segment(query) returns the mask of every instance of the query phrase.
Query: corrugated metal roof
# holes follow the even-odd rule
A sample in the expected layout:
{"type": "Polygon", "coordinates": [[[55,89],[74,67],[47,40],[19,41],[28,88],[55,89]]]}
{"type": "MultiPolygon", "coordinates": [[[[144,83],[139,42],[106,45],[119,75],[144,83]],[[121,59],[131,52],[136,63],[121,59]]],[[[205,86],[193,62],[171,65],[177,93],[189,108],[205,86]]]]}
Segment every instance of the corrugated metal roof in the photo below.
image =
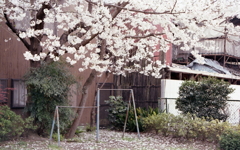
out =
{"type": "Polygon", "coordinates": [[[224,67],[220,65],[217,61],[209,59],[204,58],[204,60],[203,64],[200,64],[196,59],[187,66],[193,70],[204,71],[213,73],[217,73],[229,75],[232,75],[227,68],[224,67]]]}
{"type": "Polygon", "coordinates": [[[173,63],[171,67],[170,66],[166,67],[171,71],[175,72],[179,72],[193,74],[198,74],[210,76],[222,78],[231,79],[235,79],[240,80],[240,74],[238,71],[225,67],[221,66],[218,62],[213,60],[204,58],[204,63],[202,64],[200,64],[198,60],[195,60],[188,65],[187,66],[173,63]]]}

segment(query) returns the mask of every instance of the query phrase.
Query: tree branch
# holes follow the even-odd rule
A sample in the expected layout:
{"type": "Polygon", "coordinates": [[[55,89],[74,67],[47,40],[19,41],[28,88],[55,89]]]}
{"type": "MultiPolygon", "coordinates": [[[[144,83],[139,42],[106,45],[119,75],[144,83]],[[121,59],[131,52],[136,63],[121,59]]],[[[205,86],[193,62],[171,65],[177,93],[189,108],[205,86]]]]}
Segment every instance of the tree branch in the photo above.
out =
{"type": "Polygon", "coordinates": [[[112,14],[112,19],[116,18],[116,17],[122,10],[122,8],[126,8],[125,7],[128,3],[129,2],[125,2],[121,4],[119,4],[119,7],[122,7],[120,8],[116,7],[116,9],[112,14]]]}
{"type": "MultiPolygon", "coordinates": [[[[67,38],[67,36],[75,31],[79,28],[84,28],[87,32],[90,28],[91,27],[86,27],[84,23],[83,22],[79,22],[81,23],[76,24],[74,28],[72,29],[70,29],[62,34],[60,38],[60,44],[62,45],[68,41],[67,38]]],[[[80,37],[84,35],[82,35],[77,36],[80,37]]]]}
{"type": "Polygon", "coordinates": [[[172,9],[171,12],[172,13],[176,5],[177,1],[178,0],[176,0],[172,9]]]}
{"type": "MultiPolygon", "coordinates": [[[[97,36],[100,34],[98,33],[94,34],[91,36],[91,38],[84,40],[79,44],[76,46],[78,47],[87,45],[89,42],[97,36]]],[[[112,13],[112,19],[113,19],[120,13],[122,9],[118,9],[112,13]]],[[[124,3],[120,5],[122,6],[120,7],[124,7],[129,3],[124,3]]],[[[85,0],[88,2],[93,4],[97,4],[95,3],[94,3],[88,0],[85,0]]],[[[88,27],[88,31],[90,28],[92,27],[88,27]]]]}
{"type": "MultiPolygon", "coordinates": [[[[182,12],[172,13],[171,11],[159,12],[148,11],[144,11],[133,9],[129,9],[124,7],[127,5],[123,6],[119,5],[108,4],[104,4],[104,6],[113,7],[123,10],[128,10],[129,11],[141,13],[148,14],[157,14],[155,15],[162,14],[177,14],[184,13],[186,12],[182,12]]],[[[92,2],[88,0],[85,0],[86,2],[91,3],[95,5],[97,5],[97,3],[96,2],[92,2]]],[[[124,3],[129,4],[127,2],[124,3]]]]}
{"type": "Polygon", "coordinates": [[[6,24],[12,31],[12,32],[16,34],[17,36],[21,41],[28,50],[30,48],[30,44],[24,39],[19,36],[19,32],[13,25],[10,21],[7,15],[7,14],[4,13],[5,21],[6,19],[6,24]]]}
{"type": "Polygon", "coordinates": [[[45,12],[44,14],[44,9],[48,9],[48,10],[52,8],[53,7],[49,4],[47,4],[43,3],[41,8],[39,10],[36,15],[36,19],[39,20],[43,21],[41,22],[40,24],[36,24],[34,28],[36,30],[45,28],[44,27],[44,20],[43,22],[44,19],[46,16],[45,12]]]}
{"type": "Polygon", "coordinates": [[[166,33],[161,33],[153,34],[155,33],[151,33],[146,35],[140,36],[125,36],[125,38],[145,38],[153,36],[157,36],[164,35],[166,33]]]}

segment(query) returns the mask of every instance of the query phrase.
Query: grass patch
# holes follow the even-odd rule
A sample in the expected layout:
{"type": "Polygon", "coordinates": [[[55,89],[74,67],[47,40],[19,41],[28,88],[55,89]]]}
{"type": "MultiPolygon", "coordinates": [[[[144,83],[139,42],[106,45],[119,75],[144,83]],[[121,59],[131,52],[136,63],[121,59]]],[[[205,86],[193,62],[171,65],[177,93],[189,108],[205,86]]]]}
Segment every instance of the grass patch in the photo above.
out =
{"type": "Polygon", "coordinates": [[[49,144],[48,148],[52,149],[53,150],[62,150],[64,149],[55,144],[49,144]]]}
{"type": "Polygon", "coordinates": [[[136,139],[134,138],[129,137],[125,137],[121,139],[131,142],[129,141],[134,141],[136,139]]]}

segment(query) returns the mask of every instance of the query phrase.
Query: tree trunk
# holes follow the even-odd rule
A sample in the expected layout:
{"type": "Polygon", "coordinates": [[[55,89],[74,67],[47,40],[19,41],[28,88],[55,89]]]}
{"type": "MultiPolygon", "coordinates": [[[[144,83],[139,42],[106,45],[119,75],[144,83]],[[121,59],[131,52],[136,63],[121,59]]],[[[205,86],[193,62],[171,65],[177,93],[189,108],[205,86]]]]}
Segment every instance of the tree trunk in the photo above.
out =
{"type": "MultiPolygon", "coordinates": [[[[83,93],[82,96],[81,100],[79,104],[79,107],[81,107],[85,106],[85,104],[87,100],[88,96],[88,92],[89,88],[93,82],[96,76],[97,72],[94,70],[93,69],[89,76],[87,80],[83,86],[82,93],[83,93]]],[[[85,108],[79,108],[77,112],[77,115],[72,124],[71,127],[68,132],[65,136],[67,138],[73,138],[75,134],[77,127],[79,126],[80,120],[82,116],[84,109],[85,108]]]]}

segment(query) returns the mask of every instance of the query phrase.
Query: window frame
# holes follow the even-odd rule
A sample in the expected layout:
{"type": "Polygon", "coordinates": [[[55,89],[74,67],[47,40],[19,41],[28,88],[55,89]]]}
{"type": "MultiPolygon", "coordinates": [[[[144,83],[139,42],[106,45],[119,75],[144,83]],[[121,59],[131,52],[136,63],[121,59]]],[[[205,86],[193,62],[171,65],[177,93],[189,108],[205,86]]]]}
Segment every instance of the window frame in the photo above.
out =
{"type": "Polygon", "coordinates": [[[24,109],[22,108],[26,107],[27,97],[27,89],[25,84],[23,80],[19,79],[11,79],[11,88],[12,86],[11,95],[11,108],[14,109],[24,109]],[[19,88],[19,86],[23,86],[26,88],[24,89],[20,88],[22,87],[19,88]],[[17,84],[18,81],[18,87],[16,87],[15,83],[17,84]],[[20,97],[19,96],[23,98],[17,98],[16,100],[16,97],[20,97]],[[21,103],[24,103],[22,106],[21,103]],[[16,93],[17,92],[19,93],[16,93]],[[18,95],[15,95],[16,94],[18,95]]]}

